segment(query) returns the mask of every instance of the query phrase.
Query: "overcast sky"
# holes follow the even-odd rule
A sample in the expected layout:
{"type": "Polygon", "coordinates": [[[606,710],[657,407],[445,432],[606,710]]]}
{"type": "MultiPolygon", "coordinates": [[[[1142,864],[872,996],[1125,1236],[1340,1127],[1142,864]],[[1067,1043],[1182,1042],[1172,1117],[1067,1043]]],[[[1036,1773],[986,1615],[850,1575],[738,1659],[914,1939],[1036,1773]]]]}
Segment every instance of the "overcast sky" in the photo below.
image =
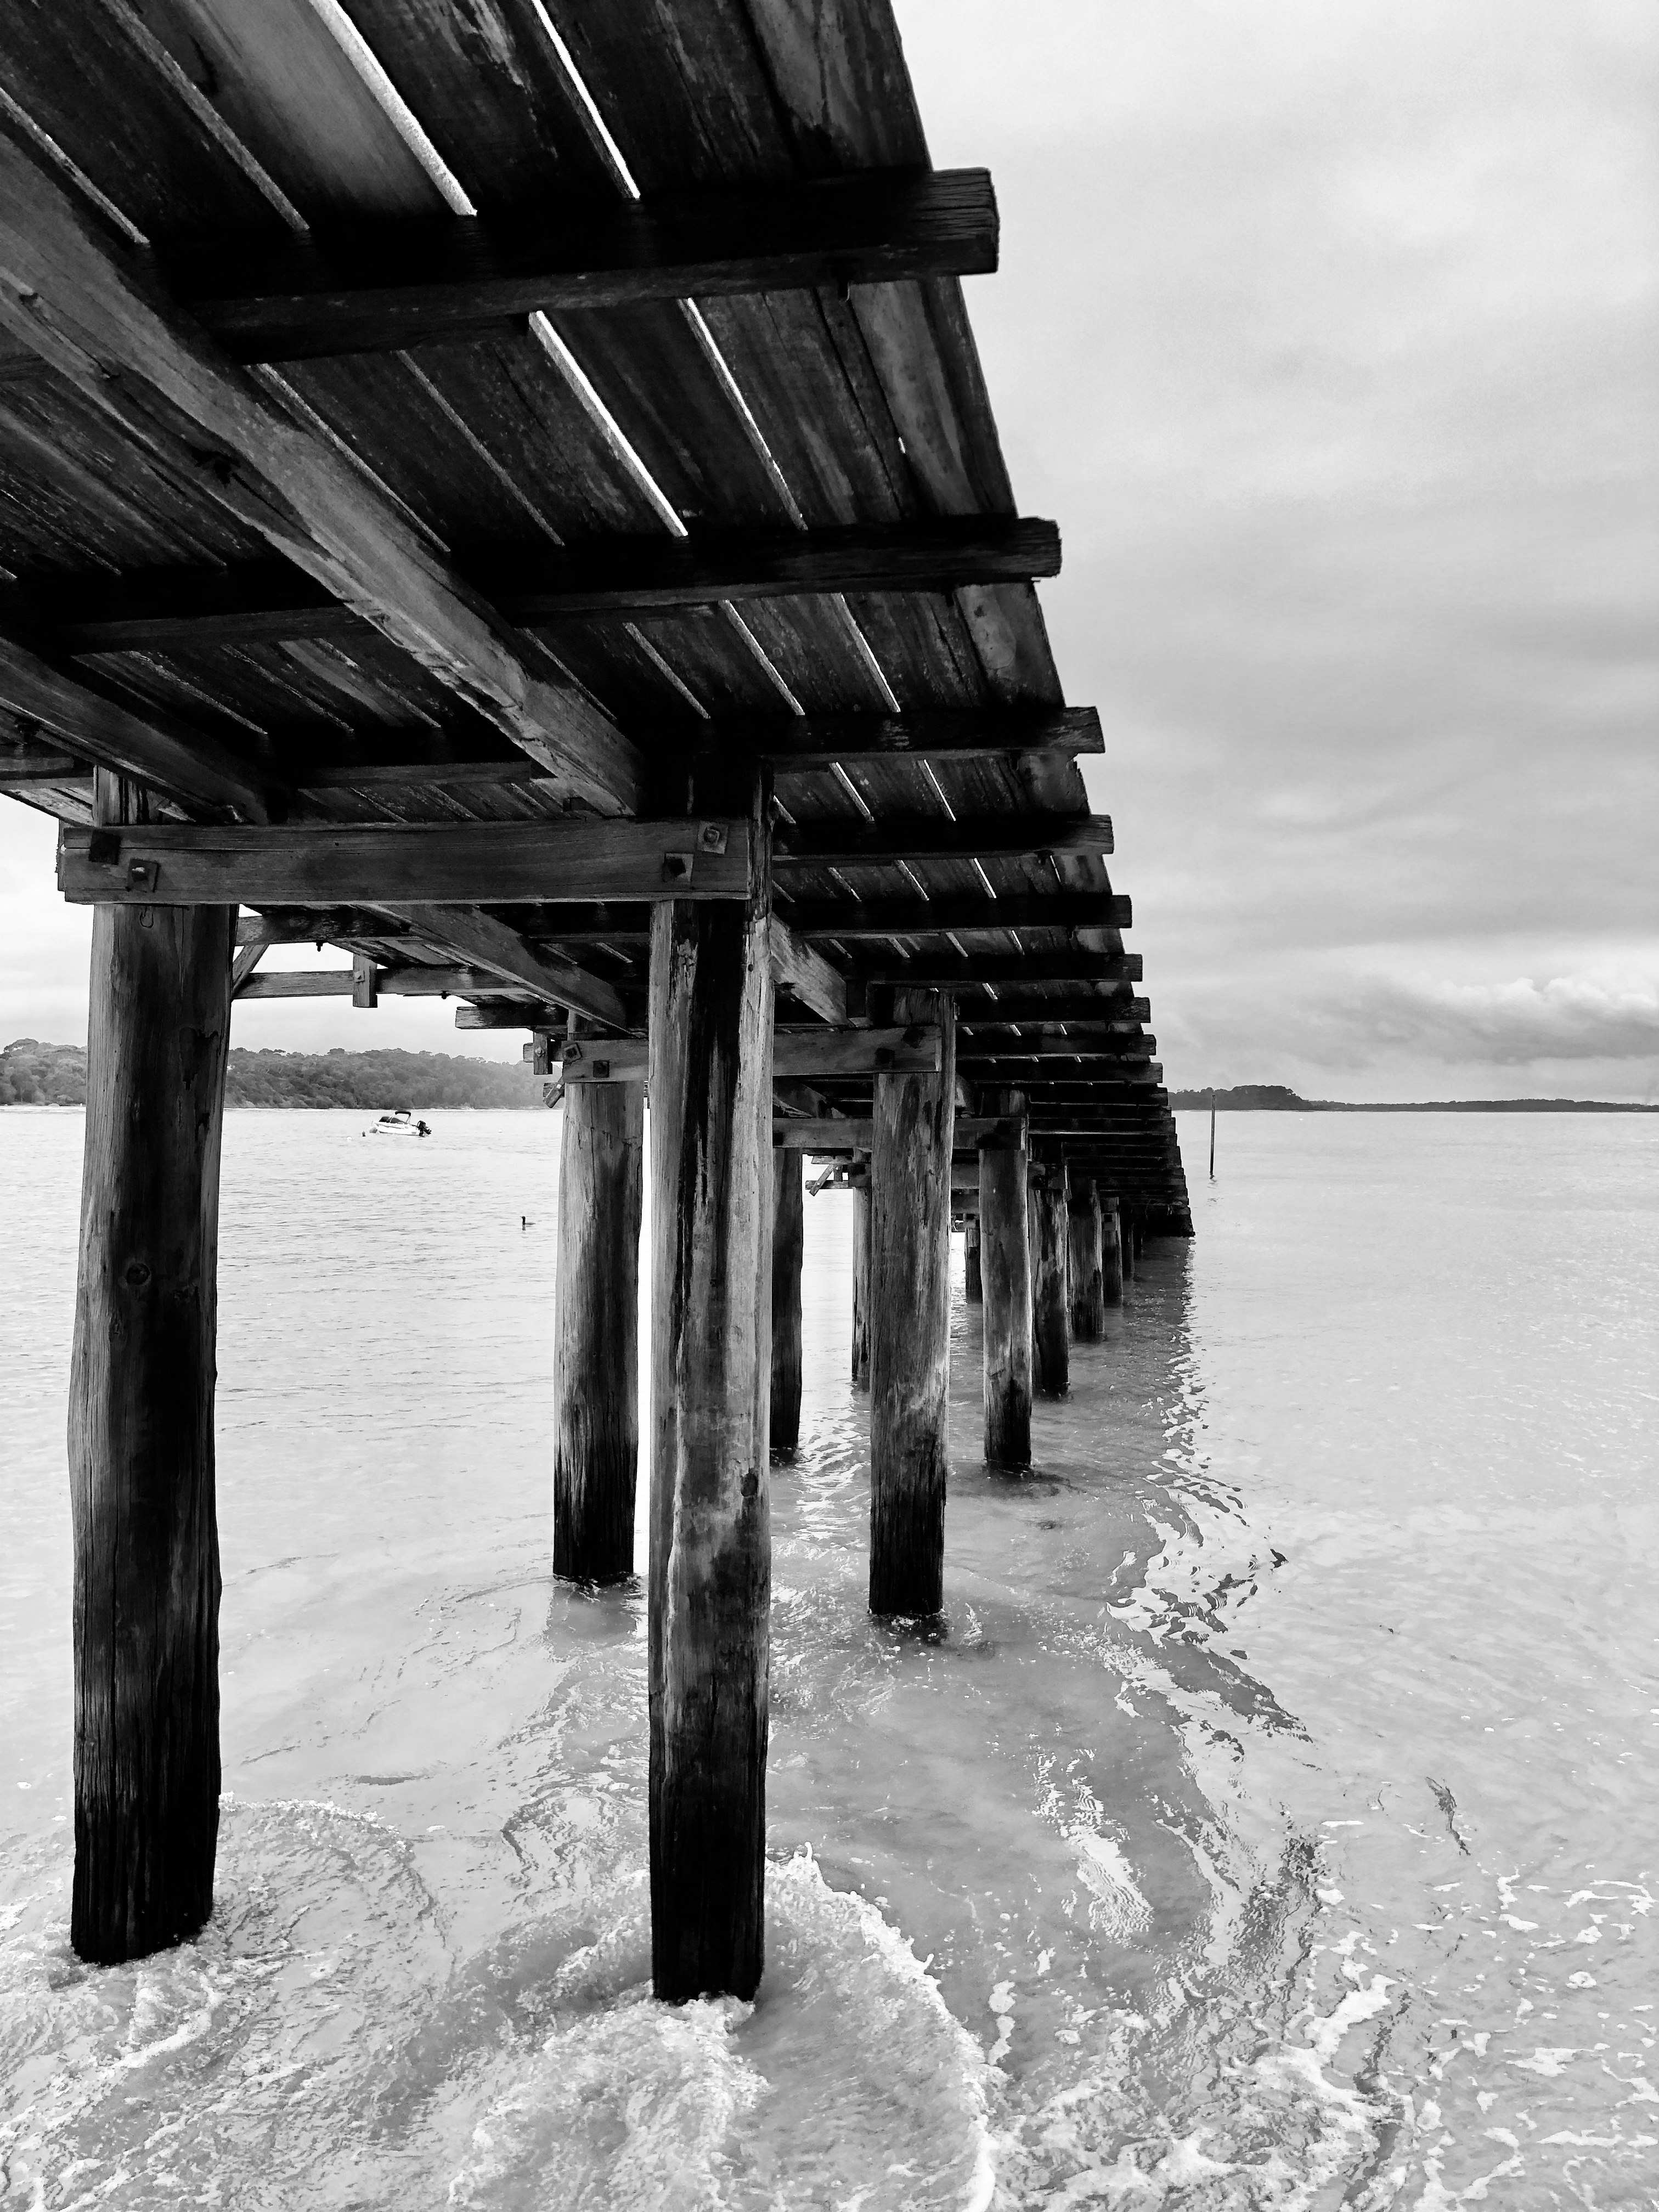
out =
{"type": "MultiPolygon", "coordinates": [[[[1659,1097],[1659,7],[1633,0],[898,0],[934,161],[989,166],[1002,207],[1002,270],[968,291],[1020,505],[1061,523],[1066,570],[1042,594],[1068,698],[1101,708],[1108,744],[1090,788],[1117,824],[1116,883],[1132,894],[1161,1053],[1170,1085],[1273,1079],[1335,1097],[1547,1094],[1659,1097]]],[[[0,1037],[84,1034],[87,922],[52,890],[52,825],[0,805],[0,1037]]],[[[239,1042],[477,1044],[516,1057],[519,1039],[457,1039],[451,1009],[418,1002],[364,1015],[328,1002],[239,1009],[239,1042]]]]}

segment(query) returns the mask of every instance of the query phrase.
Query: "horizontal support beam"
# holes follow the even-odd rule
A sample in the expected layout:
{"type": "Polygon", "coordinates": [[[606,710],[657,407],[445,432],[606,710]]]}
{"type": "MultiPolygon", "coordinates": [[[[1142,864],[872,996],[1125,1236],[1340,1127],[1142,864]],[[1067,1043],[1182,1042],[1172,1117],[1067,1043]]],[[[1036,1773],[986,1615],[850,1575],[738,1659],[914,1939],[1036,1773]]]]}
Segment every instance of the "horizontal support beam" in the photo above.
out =
{"type": "MultiPolygon", "coordinates": [[[[937,1025],[914,1025],[908,1028],[849,1030],[777,1034],[773,1045],[774,1075],[778,1079],[866,1073],[932,1073],[939,1071],[941,1049],[940,1032],[937,1025]]],[[[585,1038],[566,1044],[561,1070],[566,1085],[592,1081],[645,1081],[647,1072],[647,1047],[642,1040],[612,1046],[585,1038]]]]}
{"type": "MultiPolygon", "coordinates": [[[[773,1127],[774,1145],[781,1149],[799,1150],[824,1157],[842,1153],[870,1153],[873,1139],[873,1121],[867,1118],[807,1120],[775,1115],[773,1127]]],[[[954,1123],[954,1142],[963,1146],[1017,1142],[1023,1125],[1017,1118],[956,1116],[954,1123]]]]}
{"type": "MultiPolygon", "coordinates": [[[[1025,581],[1060,571],[1060,538],[1053,521],[1021,517],[963,516],[809,532],[701,531],[688,538],[616,536],[518,559],[499,570],[480,562],[468,574],[506,619],[522,627],[546,628],[564,621],[646,616],[733,601],[839,592],[945,592],[975,584],[1025,581]]],[[[38,618],[71,653],[170,650],[304,638],[337,641],[361,635],[361,619],[295,568],[264,562],[227,571],[175,569],[109,583],[88,575],[29,599],[38,618]]],[[[750,717],[736,717],[739,737],[750,717]]]]}
{"type": "Polygon", "coordinates": [[[1085,1032],[1138,1028],[1151,1019],[1150,1000],[1127,995],[1118,998],[1109,997],[1006,1000],[958,1000],[957,1007],[958,1030],[994,1042],[999,1034],[1059,1033],[1074,1029],[1085,1032]]]}
{"type": "Polygon", "coordinates": [[[952,894],[933,898],[795,902],[787,910],[789,925],[803,937],[852,942],[863,939],[948,934],[959,936],[1030,929],[1125,929],[1132,927],[1132,902],[1126,895],[1072,891],[994,898],[952,894]]]}
{"type": "Polygon", "coordinates": [[[33,782],[60,782],[68,779],[91,778],[94,764],[70,753],[25,744],[0,744],[0,788],[33,782]]]}
{"type": "MultiPolygon", "coordinates": [[[[501,976],[472,967],[415,965],[377,968],[374,988],[381,994],[442,997],[466,994],[498,995],[518,988],[501,976]]],[[[352,995],[354,971],[349,968],[317,970],[264,970],[251,975],[234,994],[239,1000],[310,998],[352,995]]],[[[530,1019],[536,1009],[514,1009],[530,1019]]]]}
{"type": "Polygon", "coordinates": [[[204,249],[167,264],[174,288],[231,357],[246,363],[398,350],[510,325],[536,313],[561,314],[605,307],[994,271],[998,261],[998,214],[989,173],[874,169],[795,185],[770,180],[742,191],[674,192],[647,202],[536,210],[521,218],[385,221],[331,228],[325,243],[295,245],[261,260],[241,247],[204,249]]]}
{"type": "Polygon", "coordinates": [[[1071,756],[1102,754],[1104,744],[1097,709],[1013,707],[985,709],[932,710],[892,717],[848,714],[717,718],[708,736],[707,750],[722,758],[737,750],[770,761],[780,773],[822,770],[838,763],[1000,759],[1034,752],[1071,756]]]}
{"type": "Polygon", "coordinates": [[[1114,848],[1111,818],[1092,813],[1073,817],[1009,811],[994,816],[950,817],[941,814],[878,818],[871,824],[858,816],[790,825],[780,824],[774,833],[774,873],[801,867],[859,867],[929,860],[1017,858],[1045,854],[1111,853],[1114,848]]]}
{"type": "MultiPolygon", "coordinates": [[[[1012,956],[997,953],[972,954],[965,957],[950,953],[920,952],[907,958],[896,954],[867,956],[860,965],[866,982],[963,990],[977,986],[1023,988],[1053,983],[1130,985],[1142,981],[1143,962],[1141,954],[1044,949],[1012,956]]],[[[970,1012],[969,1002],[963,1001],[962,1012],[970,1012]]]]}
{"type": "Polygon", "coordinates": [[[64,825],[58,845],[58,886],[70,902],[136,904],[261,904],[323,900],[370,903],[416,901],[429,906],[557,901],[744,898],[748,892],[750,826],[747,818],[642,821],[571,815],[539,822],[285,826],[270,829],[173,826],[93,830],[64,825]]]}
{"type": "MultiPolygon", "coordinates": [[[[958,1071],[971,1079],[996,1079],[978,1071],[1053,1063],[1055,1074],[1064,1077],[1071,1062],[1138,1062],[1151,1060],[1156,1049],[1156,1037],[1137,1030],[1092,1036],[1082,1033],[1057,1037],[1011,1034],[997,1039],[977,1030],[962,1041],[957,1055],[958,1071]]],[[[1079,1070],[1079,1080],[1087,1077],[1088,1068],[1079,1070]]]]}
{"type": "Polygon", "coordinates": [[[647,1014],[642,991],[628,999],[613,984],[550,953],[530,945],[506,922],[476,908],[413,904],[399,908],[402,920],[425,941],[455,953],[470,964],[480,966],[522,988],[543,1003],[569,1008],[614,1030],[643,1029],[647,1014]]]}
{"type": "Polygon", "coordinates": [[[409,924],[386,913],[369,909],[334,906],[308,908],[277,908],[238,920],[235,939],[238,945],[312,943],[319,946],[325,943],[346,944],[356,939],[393,939],[409,933],[409,924]]]}

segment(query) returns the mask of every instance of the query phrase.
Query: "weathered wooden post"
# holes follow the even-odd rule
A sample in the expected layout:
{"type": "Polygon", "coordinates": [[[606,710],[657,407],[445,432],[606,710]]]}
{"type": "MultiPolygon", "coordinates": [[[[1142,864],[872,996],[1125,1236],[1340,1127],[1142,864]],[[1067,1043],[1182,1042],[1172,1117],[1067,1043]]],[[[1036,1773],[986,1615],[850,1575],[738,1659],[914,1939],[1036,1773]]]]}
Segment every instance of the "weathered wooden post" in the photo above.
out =
{"type": "Polygon", "coordinates": [[[1135,1236],[1133,1217],[1121,1211],[1119,1218],[1121,1264],[1123,1279],[1126,1285],[1134,1277],[1135,1236]]]}
{"type": "Polygon", "coordinates": [[[1063,1163],[1048,1166],[1042,1186],[1035,1191],[1037,1234],[1032,1254],[1034,1291],[1034,1349],[1040,1388],[1048,1395],[1063,1395],[1069,1388],[1068,1252],[1069,1212],[1066,1169],[1063,1163]]]}
{"type": "Polygon", "coordinates": [[[1073,1335],[1079,1341],[1098,1341],[1105,1334],[1105,1304],[1103,1249],[1103,1213],[1094,1179],[1080,1177],[1073,1182],[1070,1207],[1070,1303],[1073,1335]]]}
{"type": "Polygon", "coordinates": [[[995,1143],[980,1150],[981,1263],[984,1289],[984,1369],[985,1456],[990,1465],[1017,1469],[1030,1464],[1032,1372],[1030,1266],[1028,1225],[1028,1159],[1024,1133],[1024,1096],[1018,1091],[994,1092],[984,1111],[1019,1121],[1015,1141],[995,1143]]]}
{"type": "Polygon", "coordinates": [[[649,1052],[653,1215],[653,1477],[649,1609],[650,1843],[653,1990],[659,1998],[682,2000],[708,1992],[752,1996],[762,1974],[765,1778],[768,1733],[770,1547],[768,1480],[771,1299],[773,982],[770,959],[770,775],[758,773],[747,787],[753,856],[746,902],[661,902],[653,912],[649,1052]]]}
{"type": "Polygon", "coordinates": [[[855,1187],[853,1192],[853,1328],[851,1353],[851,1379],[855,1388],[868,1390],[871,1378],[870,1323],[871,1320],[871,1194],[867,1182],[855,1187]]]}
{"type": "Polygon", "coordinates": [[[643,1088],[637,1083],[582,1081],[565,1085],[561,1145],[554,1359],[554,1572],[559,1576],[596,1583],[623,1578],[632,1573],[639,1441],[637,1305],[643,1162],[643,1088]]]}
{"type": "Polygon", "coordinates": [[[775,1147],[773,1163],[775,1203],[773,1226],[771,1290],[771,1365],[769,1439],[772,1449],[793,1450],[799,1443],[802,1387],[802,1272],[804,1245],[803,1154],[798,1150],[775,1147]]]}
{"type": "Polygon", "coordinates": [[[901,990],[895,995],[895,1024],[939,1023],[942,1064],[935,1075],[878,1073],[875,1079],[872,1162],[870,1379],[872,1483],[869,1606],[877,1614],[922,1616],[939,1612],[943,1602],[944,1520],[948,1468],[951,1172],[954,1128],[955,1044],[953,1003],[945,993],[901,990]]]}
{"type": "MultiPolygon", "coordinates": [[[[216,1513],[214,1416],[219,1172],[235,908],[100,906],[94,915],[80,1255],[69,1420],[69,1458],[74,1545],[75,1840],[70,1941],[82,1959],[109,1965],[143,1955],[193,1935],[211,1913],[220,1792],[218,1615],[221,1585],[216,1513]]],[[[102,770],[94,782],[97,819],[112,829],[146,818],[142,793],[102,770]]]]}
{"type": "Polygon", "coordinates": [[[977,1214],[970,1214],[966,1219],[964,1235],[965,1264],[965,1297],[969,1304],[982,1303],[983,1297],[980,1226],[977,1214]]]}
{"type": "Polygon", "coordinates": [[[1121,1305],[1123,1300],[1123,1276],[1121,1240],[1121,1219],[1117,1198],[1102,1197],[1102,1264],[1103,1302],[1108,1306],[1121,1305]]]}

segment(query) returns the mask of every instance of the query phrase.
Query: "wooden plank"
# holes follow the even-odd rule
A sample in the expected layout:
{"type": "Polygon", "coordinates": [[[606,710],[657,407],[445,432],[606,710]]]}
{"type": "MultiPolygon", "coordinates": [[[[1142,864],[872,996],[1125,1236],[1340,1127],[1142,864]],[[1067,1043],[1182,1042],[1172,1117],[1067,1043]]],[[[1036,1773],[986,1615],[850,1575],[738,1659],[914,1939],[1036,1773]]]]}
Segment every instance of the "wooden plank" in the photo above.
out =
{"type": "Polygon", "coordinates": [[[737,717],[717,718],[708,741],[714,750],[747,750],[770,760],[779,773],[802,772],[866,761],[902,760],[939,762],[1015,758],[1026,753],[1101,754],[1104,742],[1097,709],[1048,708],[1042,706],[926,711],[892,716],[844,714],[770,718],[751,725],[737,717]]]}
{"type": "MultiPolygon", "coordinates": [[[[938,1024],[775,1035],[773,1048],[774,1072],[778,1079],[879,1073],[929,1073],[938,1072],[941,1048],[938,1024]]],[[[589,1082],[638,1082],[646,1080],[649,1054],[642,1043],[581,1040],[567,1043],[562,1058],[563,1080],[568,1085],[589,1082]]]]}
{"type": "Polygon", "coordinates": [[[1128,896],[1107,893],[1055,893],[1052,895],[989,898],[963,895],[912,900],[888,899],[856,901],[801,900],[787,909],[790,925],[802,937],[853,941],[861,939],[945,934],[962,935],[1028,929],[1126,929],[1132,925],[1132,903],[1128,896]]]}
{"type": "MultiPolygon", "coordinates": [[[[401,967],[376,966],[375,986],[378,994],[398,996],[448,997],[471,994],[497,996],[512,988],[499,975],[471,966],[413,964],[401,967]]],[[[271,970],[250,975],[237,989],[238,999],[297,999],[352,995],[354,974],[353,969],[337,968],[314,970],[271,970]]],[[[545,1012],[545,1004],[539,1008],[514,1006],[510,1010],[520,1021],[529,1024],[545,1012]]]]}
{"type": "Polygon", "coordinates": [[[1018,1034],[999,1040],[980,1032],[959,1041],[958,1066],[967,1076],[992,1066],[1033,1066],[1039,1062],[1056,1062],[1063,1073],[1066,1062],[1109,1063],[1151,1060],[1156,1049],[1156,1037],[1139,1032],[1094,1036],[1085,1032],[1059,1037],[1036,1036],[1018,1034]]]}
{"type": "Polygon", "coordinates": [[[212,737],[155,714],[140,715],[76,677],[64,673],[21,642],[0,632],[0,708],[72,747],[77,756],[197,805],[233,811],[246,820],[264,823],[280,803],[271,782],[212,737]]]}
{"type": "Polygon", "coordinates": [[[1099,814],[1070,817],[1012,811],[993,817],[949,817],[941,813],[908,817],[883,816],[869,825],[856,816],[778,828],[775,839],[775,866],[778,869],[874,866],[908,861],[1010,858],[1051,853],[1110,853],[1114,848],[1111,818],[1099,814]]]}
{"type": "Polygon", "coordinates": [[[397,916],[424,940],[443,947],[527,990],[543,1002],[573,1009],[611,1029],[624,1030],[642,1025],[643,1007],[629,1002],[614,985],[542,950],[532,948],[507,923],[476,908],[414,904],[398,908],[397,916]]]}
{"type": "Polygon", "coordinates": [[[800,938],[775,912],[771,920],[771,946],[775,986],[789,990],[799,1002],[832,1024],[843,1025],[863,1018],[864,994],[862,985],[842,975],[823,955],[800,938]]]}
{"type": "MultiPolygon", "coordinates": [[[[518,555],[507,568],[475,561],[468,578],[507,621],[529,627],[838,592],[939,592],[964,582],[1058,574],[1061,554],[1056,526],[1036,517],[943,518],[816,531],[709,530],[683,538],[622,535],[518,555]]],[[[362,615],[332,590],[287,567],[259,562],[222,571],[179,568],[113,580],[94,576],[34,595],[40,618],[72,653],[163,650],[297,638],[340,640],[361,633],[362,615]]],[[[1047,714],[1008,717],[1016,741],[994,750],[1094,750],[1085,720],[1047,714]]],[[[871,725],[867,742],[882,753],[914,750],[902,740],[910,718],[850,717],[842,745],[857,752],[857,725],[871,725]]],[[[931,738],[918,719],[924,742],[943,752],[976,750],[969,717],[941,716],[931,738]]],[[[770,717],[754,726],[769,745],[782,743],[788,729],[770,717]]],[[[734,743],[744,743],[743,725],[734,724],[734,743]]],[[[708,735],[724,750],[720,726],[708,735]]]]}
{"type": "MultiPolygon", "coordinates": [[[[1066,982],[1128,985],[1142,980],[1142,955],[1054,949],[1042,945],[1017,955],[979,953],[964,957],[947,952],[919,951],[906,957],[893,952],[866,955],[860,968],[866,984],[927,984],[963,989],[976,985],[1003,988],[1066,982]]],[[[963,1007],[968,1019],[978,1009],[976,1005],[963,1007]]]]}
{"type": "Polygon", "coordinates": [[[9,280],[0,290],[0,322],[167,465],[405,649],[582,798],[607,813],[636,809],[643,786],[643,763],[605,716],[461,580],[398,506],[264,385],[231,363],[161,290],[145,259],[76,197],[47,159],[9,122],[0,131],[0,253],[9,280]]]}
{"type": "Polygon", "coordinates": [[[299,242],[259,257],[218,246],[170,256],[167,268],[175,290],[234,360],[252,363],[394,350],[465,337],[526,316],[944,274],[987,273],[997,266],[998,220],[989,173],[972,170],[874,172],[767,189],[663,195],[651,202],[496,211],[490,218],[331,226],[325,243],[299,242]]]}
{"type": "Polygon", "coordinates": [[[1055,1033],[1077,1029],[1086,1032],[1139,1027],[1151,1020],[1150,1000],[1126,994],[1121,995],[1015,997],[1012,994],[959,1002],[959,1016],[964,1030],[994,1041],[998,1033],[1055,1033]]]}
{"type": "Polygon", "coordinates": [[[314,900],[369,903],[418,900],[427,906],[601,899],[722,898],[741,896],[747,880],[749,826],[743,819],[643,822],[567,815],[550,821],[223,828],[163,824],[102,833],[64,826],[58,848],[58,886],[72,902],[264,904],[314,900]]]}
{"type": "MultiPolygon", "coordinates": [[[[840,1152],[870,1152],[874,1123],[871,1118],[807,1119],[774,1115],[774,1146],[827,1157],[840,1152]]],[[[1017,1119],[993,1116],[970,1116],[957,1113],[954,1117],[955,1144],[959,1149],[1015,1139],[1022,1125],[1017,1119]]]]}
{"type": "Polygon", "coordinates": [[[381,912],[341,907],[324,907],[310,909],[279,908],[242,918],[237,923],[236,939],[238,945],[305,943],[348,943],[354,938],[386,938],[406,933],[408,925],[381,912]]]}
{"type": "Polygon", "coordinates": [[[24,743],[0,743],[0,787],[35,782],[55,783],[89,777],[93,772],[92,765],[70,754],[24,743]]]}

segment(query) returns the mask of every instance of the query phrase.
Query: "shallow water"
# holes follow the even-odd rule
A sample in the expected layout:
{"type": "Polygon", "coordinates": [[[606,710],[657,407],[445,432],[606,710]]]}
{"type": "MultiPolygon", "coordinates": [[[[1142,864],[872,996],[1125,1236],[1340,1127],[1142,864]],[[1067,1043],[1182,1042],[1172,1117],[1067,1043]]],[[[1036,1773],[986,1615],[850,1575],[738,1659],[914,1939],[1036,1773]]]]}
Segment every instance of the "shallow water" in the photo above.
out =
{"type": "Polygon", "coordinates": [[[8,1540],[0,1552],[0,2202],[32,2205],[732,2207],[1647,2205],[1659,2203],[1659,2091],[1650,2069],[1658,2000],[1659,1126],[1634,1119],[1226,1116],[1194,1246],[1156,1246],[1104,1346],[1075,1349],[1072,1398],[1037,1409],[1038,1468],[1017,1483],[978,1465],[979,1316],[957,1298],[946,1633],[931,1639],[873,1624],[866,1611],[864,1407],[847,1387],[850,1213],[839,1195],[808,1205],[804,1448],[773,1474],[775,1584],[768,1973],[758,2003],[659,2008],[647,1996],[643,1615],[638,1590],[581,1598],[550,1582],[546,1449],[556,1125],[533,1115],[437,1115],[432,1144],[365,1144],[356,1116],[243,1113],[227,1117],[219,1400],[225,1779],[216,1914],[200,1942],[132,1969],[88,1971],[70,1954],[68,1525],[63,1444],[81,1116],[15,1109],[0,1115],[0,1354],[8,1540]]]}

